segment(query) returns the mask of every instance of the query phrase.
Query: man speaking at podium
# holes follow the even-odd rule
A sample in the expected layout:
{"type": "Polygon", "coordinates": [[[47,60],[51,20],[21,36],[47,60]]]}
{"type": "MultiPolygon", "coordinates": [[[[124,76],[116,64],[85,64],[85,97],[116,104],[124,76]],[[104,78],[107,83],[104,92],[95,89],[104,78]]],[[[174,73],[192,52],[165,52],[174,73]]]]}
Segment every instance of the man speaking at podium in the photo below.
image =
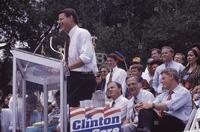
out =
{"type": "Polygon", "coordinates": [[[98,70],[97,66],[95,53],[94,48],[92,43],[92,39],[90,33],[85,29],[81,28],[77,25],[78,23],[78,18],[77,14],[75,10],[71,8],[66,8],[58,13],[58,23],[61,31],[63,31],[67,32],[70,38],[70,42],[68,50],[68,58],[66,58],[70,72],[70,76],[68,78],[68,104],[72,107],[76,107],[80,104],[79,103],[80,100],[91,99],[92,94],[94,90],[96,84],[94,75],[98,70]]]}

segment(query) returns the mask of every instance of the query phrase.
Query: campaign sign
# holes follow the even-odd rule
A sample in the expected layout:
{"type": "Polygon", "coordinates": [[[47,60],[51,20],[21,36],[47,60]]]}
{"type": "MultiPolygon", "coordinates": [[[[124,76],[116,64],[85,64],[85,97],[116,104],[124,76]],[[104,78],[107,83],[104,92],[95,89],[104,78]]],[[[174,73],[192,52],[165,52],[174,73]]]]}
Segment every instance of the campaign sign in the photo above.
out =
{"type": "Polygon", "coordinates": [[[108,108],[101,107],[97,108],[71,108],[70,111],[70,131],[73,132],[120,132],[121,130],[121,112],[119,108],[108,108]]]}

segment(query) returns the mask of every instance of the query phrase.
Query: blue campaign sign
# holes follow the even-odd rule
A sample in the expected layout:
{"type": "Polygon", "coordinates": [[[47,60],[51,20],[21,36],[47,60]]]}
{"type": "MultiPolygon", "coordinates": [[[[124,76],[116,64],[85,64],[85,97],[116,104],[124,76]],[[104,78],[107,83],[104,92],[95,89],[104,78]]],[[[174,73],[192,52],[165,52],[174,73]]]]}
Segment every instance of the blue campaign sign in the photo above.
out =
{"type": "Polygon", "coordinates": [[[86,130],[82,129],[76,131],[75,129],[73,132],[121,132],[121,122],[120,124],[112,125],[111,124],[107,126],[102,126],[97,128],[93,128],[85,129],[86,130]]]}
{"type": "Polygon", "coordinates": [[[121,130],[121,113],[120,109],[116,108],[105,108],[102,107],[98,108],[78,108],[71,110],[70,111],[70,126],[71,132],[120,132],[121,130]]]}

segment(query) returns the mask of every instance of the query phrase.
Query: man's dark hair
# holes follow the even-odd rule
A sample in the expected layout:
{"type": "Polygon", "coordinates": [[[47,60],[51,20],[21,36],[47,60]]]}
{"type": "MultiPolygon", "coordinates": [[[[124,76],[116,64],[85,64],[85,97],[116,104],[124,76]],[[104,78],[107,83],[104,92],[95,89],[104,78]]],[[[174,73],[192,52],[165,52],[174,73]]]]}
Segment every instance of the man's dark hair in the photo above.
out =
{"type": "Polygon", "coordinates": [[[111,58],[115,60],[116,61],[118,61],[118,58],[116,54],[112,53],[110,53],[107,57],[107,58],[111,58]]]}
{"type": "Polygon", "coordinates": [[[107,65],[104,64],[100,66],[99,69],[100,70],[104,68],[109,72],[109,69],[107,65]]]}
{"type": "Polygon", "coordinates": [[[72,16],[74,20],[75,23],[78,24],[78,16],[75,10],[71,8],[65,8],[65,9],[58,12],[58,14],[64,13],[66,17],[68,17],[72,16]]]}
{"type": "Polygon", "coordinates": [[[158,64],[156,65],[161,65],[162,63],[162,61],[160,60],[151,60],[153,61],[149,62],[149,65],[158,64]]]}
{"type": "Polygon", "coordinates": [[[161,54],[161,50],[157,48],[153,48],[152,47],[151,52],[155,51],[159,54],[161,54]]]}
{"type": "Polygon", "coordinates": [[[174,54],[177,55],[181,55],[183,60],[185,60],[185,55],[183,53],[179,52],[178,52],[174,54]]]}
{"type": "Polygon", "coordinates": [[[197,47],[200,51],[200,42],[194,42],[192,46],[189,48],[192,48],[197,47]]]}
{"type": "Polygon", "coordinates": [[[164,46],[163,45],[162,50],[165,49],[169,49],[171,53],[174,53],[174,49],[172,47],[168,46],[164,46]]]}
{"type": "Polygon", "coordinates": [[[107,86],[111,83],[115,83],[116,84],[118,88],[122,89],[122,88],[121,84],[115,81],[111,81],[109,82],[108,82],[107,86]]]}
{"type": "Polygon", "coordinates": [[[131,64],[131,69],[136,69],[141,72],[143,71],[143,65],[139,64],[133,64],[132,66],[131,64]]]}
{"type": "Polygon", "coordinates": [[[121,84],[115,81],[111,81],[109,82],[108,82],[107,86],[111,83],[115,83],[117,86],[117,88],[121,89],[121,95],[122,93],[122,88],[121,84]]]}

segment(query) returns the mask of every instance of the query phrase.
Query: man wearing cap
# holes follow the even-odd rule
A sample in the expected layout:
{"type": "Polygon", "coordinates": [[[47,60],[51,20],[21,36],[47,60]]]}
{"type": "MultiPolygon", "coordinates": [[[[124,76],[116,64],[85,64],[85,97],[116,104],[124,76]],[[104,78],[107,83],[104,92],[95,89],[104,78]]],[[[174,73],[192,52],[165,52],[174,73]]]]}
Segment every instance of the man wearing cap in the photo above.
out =
{"type": "Polygon", "coordinates": [[[158,60],[155,60],[151,58],[149,58],[147,62],[147,70],[144,70],[146,71],[142,73],[142,78],[146,80],[147,80],[147,81],[150,85],[152,88],[152,82],[155,71],[158,66],[162,64],[162,61],[158,60]]]}
{"type": "Polygon", "coordinates": [[[132,64],[140,64],[141,62],[141,58],[139,57],[133,57],[132,62],[132,64]]]}
{"type": "MultiPolygon", "coordinates": [[[[152,48],[151,51],[151,59],[150,57],[147,61],[147,67],[146,67],[144,72],[142,73],[145,74],[148,76],[148,74],[152,71],[149,71],[149,62],[152,60],[161,61],[161,50],[157,48],[152,48]]],[[[148,84],[150,80],[146,78],[145,78],[148,82],[148,84]]]]}
{"type": "Polygon", "coordinates": [[[123,95],[125,95],[126,89],[126,80],[127,74],[125,70],[118,67],[117,64],[119,60],[118,59],[116,54],[112,53],[108,55],[107,58],[107,66],[109,67],[110,71],[106,77],[105,93],[107,90],[107,86],[108,82],[114,81],[119,83],[119,85],[120,83],[122,87],[122,91],[123,95]]]}

